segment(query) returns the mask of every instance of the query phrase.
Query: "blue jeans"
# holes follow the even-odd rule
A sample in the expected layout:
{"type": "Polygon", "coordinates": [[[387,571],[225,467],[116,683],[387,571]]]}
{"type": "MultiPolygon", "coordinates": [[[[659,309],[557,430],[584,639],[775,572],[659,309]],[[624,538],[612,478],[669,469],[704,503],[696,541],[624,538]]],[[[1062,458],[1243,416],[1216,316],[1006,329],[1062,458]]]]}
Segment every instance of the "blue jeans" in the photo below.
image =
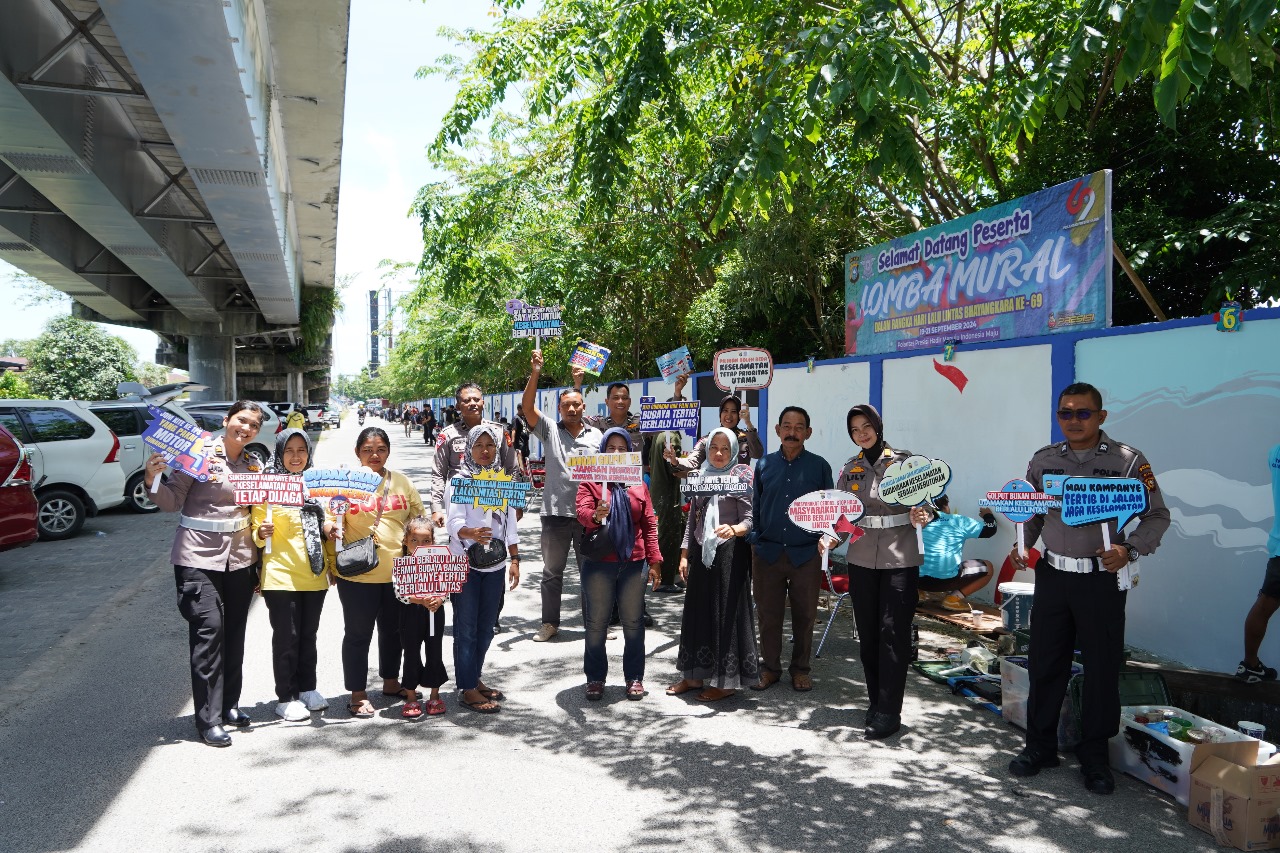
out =
{"type": "Polygon", "coordinates": [[[583,559],[580,572],[585,628],[584,670],[588,681],[605,681],[608,669],[608,659],[605,646],[610,617],[616,602],[624,637],[623,669],[625,681],[643,680],[645,660],[643,613],[644,597],[647,574],[643,560],[624,562],[604,562],[583,559]]]}
{"type": "Polygon", "coordinates": [[[506,573],[504,569],[482,572],[472,569],[462,590],[451,597],[454,613],[454,642],[455,684],[460,691],[475,689],[480,679],[485,657],[493,637],[495,623],[501,602],[506,573]]]}

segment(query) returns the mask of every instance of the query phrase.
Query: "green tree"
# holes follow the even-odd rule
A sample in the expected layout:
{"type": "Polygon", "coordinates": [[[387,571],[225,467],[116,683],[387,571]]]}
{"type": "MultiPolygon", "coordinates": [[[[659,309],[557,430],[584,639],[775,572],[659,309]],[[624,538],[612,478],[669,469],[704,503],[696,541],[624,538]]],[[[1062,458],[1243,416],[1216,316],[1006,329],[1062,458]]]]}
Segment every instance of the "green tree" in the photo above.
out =
{"type": "Polygon", "coordinates": [[[33,392],[49,399],[103,400],[117,398],[116,385],[123,381],[134,380],[137,355],[124,339],[106,333],[93,323],[70,317],[61,317],[48,321],[43,333],[34,340],[30,349],[29,364],[25,377],[33,392]]]}
{"type": "Polygon", "coordinates": [[[140,361],[133,367],[136,381],[149,388],[160,386],[168,383],[168,378],[171,368],[150,362],[140,361]]]}
{"type": "Polygon", "coordinates": [[[0,374],[0,399],[40,399],[33,394],[29,385],[20,373],[12,371],[6,371],[0,374]]]}

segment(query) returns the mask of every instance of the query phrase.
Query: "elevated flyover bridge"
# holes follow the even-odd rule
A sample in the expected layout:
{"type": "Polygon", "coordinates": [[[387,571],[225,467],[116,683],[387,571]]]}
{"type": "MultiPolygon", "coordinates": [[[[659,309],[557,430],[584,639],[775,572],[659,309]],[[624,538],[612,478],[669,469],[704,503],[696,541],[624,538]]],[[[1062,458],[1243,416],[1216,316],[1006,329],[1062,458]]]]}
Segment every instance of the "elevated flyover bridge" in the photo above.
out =
{"type": "Polygon", "coordinates": [[[77,317],[155,331],[173,351],[167,362],[185,366],[213,400],[239,395],[301,401],[326,397],[331,356],[326,328],[307,328],[302,307],[334,287],[337,213],[350,0],[0,0],[0,258],[73,297],[77,317]]]}

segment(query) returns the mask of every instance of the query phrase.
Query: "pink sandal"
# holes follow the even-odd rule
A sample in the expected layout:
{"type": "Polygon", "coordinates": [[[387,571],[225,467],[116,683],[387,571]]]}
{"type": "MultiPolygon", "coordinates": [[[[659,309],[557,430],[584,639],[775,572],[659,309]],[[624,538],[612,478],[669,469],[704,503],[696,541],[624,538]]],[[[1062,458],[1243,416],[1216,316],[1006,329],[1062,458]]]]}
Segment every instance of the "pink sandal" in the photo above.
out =
{"type": "Polygon", "coordinates": [[[445,703],[439,699],[429,699],[426,703],[426,714],[432,716],[446,714],[447,709],[445,703]]]}
{"type": "Polygon", "coordinates": [[[423,712],[421,704],[417,701],[406,702],[402,710],[401,717],[407,719],[416,719],[422,716],[423,712]]]}

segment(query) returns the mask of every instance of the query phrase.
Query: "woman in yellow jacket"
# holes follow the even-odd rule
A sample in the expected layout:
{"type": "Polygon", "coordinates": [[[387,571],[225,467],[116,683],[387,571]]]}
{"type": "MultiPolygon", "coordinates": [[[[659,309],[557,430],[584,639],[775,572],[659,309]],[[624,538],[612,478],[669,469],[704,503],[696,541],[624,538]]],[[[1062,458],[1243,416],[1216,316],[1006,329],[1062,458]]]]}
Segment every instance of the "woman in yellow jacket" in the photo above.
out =
{"type": "Polygon", "coordinates": [[[345,688],[351,692],[349,711],[356,718],[371,718],[375,712],[366,693],[369,650],[375,625],[378,631],[379,674],[383,680],[383,694],[415,701],[418,695],[406,695],[398,680],[401,658],[401,640],[399,632],[399,606],[392,584],[393,559],[401,555],[406,522],[425,513],[419,492],[405,474],[386,468],[391,446],[387,433],[378,427],[368,427],[359,434],[356,445],[356,455],[361,465],[384,478],[373,498],[363,503],[352,503],[343,525],[344,542],[351,543],[373,534],[377,546],[378,564],[366,573],[350,577],[338,577],[337,587],[344,614],[344,639],[341,647],[345,688]]]}
{"type": "MultiPolygon", "coordinates": [[[[260,588],[267,607],[272,628],[273,669],[277,699],[276,715],[288,721],[309,720],[310,712],[327,709],[329,703],[317,689],[317,633],[333,566],[336,526],[317,501],[308,500],[301,508],[263,503],[253,507],[251,520],[255,544],[263,549],[260,588]]],[[[277,436],[276,450],[269,473],[299,475],[312,465],[312,445],[304,430],[286,429],[277,436]]]]}

